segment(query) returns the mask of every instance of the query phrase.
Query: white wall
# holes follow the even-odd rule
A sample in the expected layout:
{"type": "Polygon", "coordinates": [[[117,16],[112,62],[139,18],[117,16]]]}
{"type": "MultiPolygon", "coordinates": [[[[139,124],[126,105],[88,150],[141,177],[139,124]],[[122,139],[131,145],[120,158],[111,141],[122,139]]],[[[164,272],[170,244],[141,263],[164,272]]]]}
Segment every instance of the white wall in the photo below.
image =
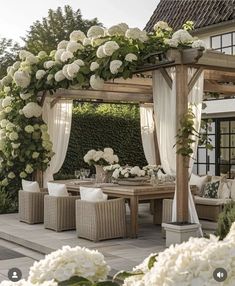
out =
{"type": "Polygon", "coordinates": [[[235,117],[235,99],[225,99],[223,100],[215,100],[207,101],[205,102],[207,106],[202,112],[202,116],[205,118],[208,117],[212,118],[231,117],[235,117]]]}

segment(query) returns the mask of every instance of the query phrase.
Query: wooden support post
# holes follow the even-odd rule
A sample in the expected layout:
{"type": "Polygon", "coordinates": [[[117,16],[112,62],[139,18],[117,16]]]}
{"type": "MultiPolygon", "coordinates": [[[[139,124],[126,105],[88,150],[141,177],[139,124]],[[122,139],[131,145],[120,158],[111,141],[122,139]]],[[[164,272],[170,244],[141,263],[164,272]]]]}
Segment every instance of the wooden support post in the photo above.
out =
{"type": "MultiPolygon", "coordinates": [[[[181,223],[188,222],[188,163],[189,161],[188,157],[183,156],[177,153],[176,158],[176,185],[177,207],[177,222],[181,223]]],[[[180,121],[183,115],[187,112],[188,108],[188,73],[187,66],[183,65],[177,65],[176,68],[176,124],[177,130],[180,129],[180,121]]],[[[177,150],[179,147],[177,144],[177,150]]]]}

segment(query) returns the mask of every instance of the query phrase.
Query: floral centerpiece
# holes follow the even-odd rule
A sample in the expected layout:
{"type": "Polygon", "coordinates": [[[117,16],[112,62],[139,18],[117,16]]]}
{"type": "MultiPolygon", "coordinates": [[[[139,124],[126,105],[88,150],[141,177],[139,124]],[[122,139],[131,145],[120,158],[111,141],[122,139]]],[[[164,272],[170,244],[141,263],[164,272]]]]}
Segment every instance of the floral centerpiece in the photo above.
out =
{"type": "Polygon", "coordinates": [[[146,165],[148,166],[144,166],[143,169],[144,170],[146,171],[147,175],[151,177],[153,175],[157,176],[157,174],[159,170],[163,170],[161,165],[146,165]]]}
{"type": "Polygon", "coordinates": [[[103,169],[105,165],[107,169],[107,165],[109,166],[115,164],[113,163],[118,163],[119,159],[117,155],[115,155],[113,149],[111,148],[104,148],[104,150],[103,151],[99,150],[89,150],[85,156],[84,157],[84,161],[90,165],[94,165],[96,169],[96,182],[99,183],[103,183],[108,181],[107,170],[103,169]]]}
{"type": "Polygon", "coordinates": [[[113,173],[112,176],[119,184],[138,184],[142,182],[146,181],[146,171],[137,166],[131,167],[129,166],[124,167],[116,168],[113,173]]]}

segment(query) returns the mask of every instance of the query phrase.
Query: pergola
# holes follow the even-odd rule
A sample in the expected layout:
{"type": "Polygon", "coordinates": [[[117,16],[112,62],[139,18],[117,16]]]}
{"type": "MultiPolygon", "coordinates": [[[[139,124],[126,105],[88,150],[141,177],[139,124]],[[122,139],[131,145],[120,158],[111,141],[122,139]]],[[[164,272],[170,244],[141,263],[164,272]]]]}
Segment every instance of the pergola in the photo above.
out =
{"type": "MultiPolygon", "coordinates": [[[[177,129],[180,129],[180,120],[188,109],[188,95],[190,91],[203,71],[204,71],[204,92],[215,92],[220,94],[219,98],[227,98],[235,96],[235,57],[231,55],[227,55],[217,52],[208,50],[204,52],[200,49],[190,49],[176,50],[171,49],[165,54],[158,53],[149,56],[155,59],[155,64],[150,63],[138,69],[132,79],[116,79],[111,82],[106,82],[102,90],[80,89],[59,90],[52,96],[53,100],[50,107],[53,107],[60,99],[71,99],[85,101],[93,101],[103,103],[119,103],[124,102],[126,103],[153,104],[152,77],[152,71],[159,70],[170,87],[172,86],[172,80],[167,71],[168,67],[175,67],[176,71],[176,118],[177,129]],[[196,71],[190,81],[188,81],[188,67],[194,67],[196,71]]],[[[188,222],[188,162],[189,158],[178,154],[176,156],[176,180],[177,202],[177,222],[188,222]]],[[[158,154],[157,140],[155,140],[156,154],[158,154]]],[[[156,162],[160,163],[159,154],[156,162]]],[[[45,100],[43,95],[41,101],[45,100]]]]}

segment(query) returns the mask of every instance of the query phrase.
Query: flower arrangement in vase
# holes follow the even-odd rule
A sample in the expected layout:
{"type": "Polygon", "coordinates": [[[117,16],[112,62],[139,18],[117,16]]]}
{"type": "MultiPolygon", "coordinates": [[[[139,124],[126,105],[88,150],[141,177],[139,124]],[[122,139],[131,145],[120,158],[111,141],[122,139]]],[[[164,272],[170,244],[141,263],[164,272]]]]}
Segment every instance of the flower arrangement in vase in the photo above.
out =
{"type": "Polygon", "coordinates": [[[119,159],[117,155],[115,155],[113,149],[111,148],[104,148],[104,150],[103,151],[99,150],[98,151],[93,149],[88,151],[86,155],[84,157],[84,161],[90,165],[94,165],[96,169],[96,182],[99,183],[103,183],[107,181],[108,180],[107,171],[109,171],[104,169],[104,166],[109,166],[113,164],[118,163],[119,159]]]}
{"type": "Polygon", "coordinates": [[[116,168],[113,173],[112,177],[115,179],[116,179],[119,184],[129,184],[134,185],[139,184],[146,181],[146,171],[137,166],[132,167],[128,166],[126,166],[124,167],[116,168]]]}

